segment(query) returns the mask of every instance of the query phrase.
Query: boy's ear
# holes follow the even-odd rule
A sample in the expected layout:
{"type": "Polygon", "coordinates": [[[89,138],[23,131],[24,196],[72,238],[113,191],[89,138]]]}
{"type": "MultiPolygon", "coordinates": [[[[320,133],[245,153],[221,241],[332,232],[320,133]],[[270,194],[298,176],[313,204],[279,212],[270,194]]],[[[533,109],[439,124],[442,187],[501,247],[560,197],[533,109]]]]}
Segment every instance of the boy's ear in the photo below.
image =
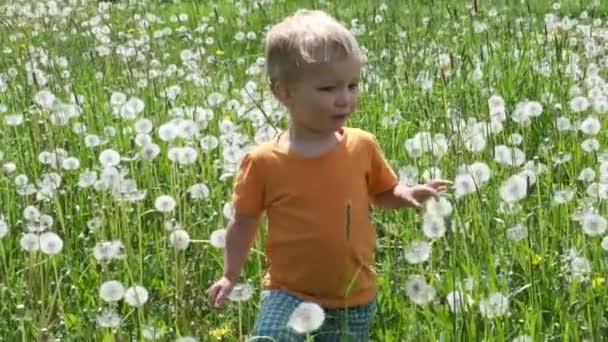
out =
{"type": "Polygon", "coordinates": [[[271,81],[271,89],[273,93],[278,100],[284,104],[288,101],[290,97],[290,93],[288,88],[284,82],[280,80],[273,80],[275,81],[271,81]]]}

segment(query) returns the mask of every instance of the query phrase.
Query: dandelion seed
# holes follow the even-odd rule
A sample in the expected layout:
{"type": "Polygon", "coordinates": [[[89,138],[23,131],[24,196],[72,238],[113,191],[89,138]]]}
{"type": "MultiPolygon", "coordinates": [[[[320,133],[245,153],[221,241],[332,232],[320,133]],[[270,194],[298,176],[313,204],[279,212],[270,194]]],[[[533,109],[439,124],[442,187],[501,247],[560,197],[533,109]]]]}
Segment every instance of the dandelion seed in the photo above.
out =
{"type": "Polygon", "coordinates": [[[588,109],[590,105],[589,101],[586,97],[579,96],[570,100],[569,104],[570,108],[573,112],[578,113],[582,112],[588,109]]]}
{"type": "Polygon", "coordinates": [[[85,136],[84,141],[86,147],[93,148],[98,146],[101,145],[101,139],[96,135],[90,134],[85,136]]]}
{"type": "Polygon", "coordinates": [[[574,199],[575,193],[575,191],[571,189],[565,189],[561,190],[555,191],[553,199],[553,204],[556,205],[563,204],[568,202],[574,199]]]}
{"type": "Polygon", "coordinates": [[[586,213],[583,217],[581,222],[583,231],[586,235],[592,236],[596,236],[601,235],[605,233],[608,227],[608,223],[606,219],[598,214],[592,213],[586,213]]]}
{"type": "Polygon", "coordinates": [[[134,124],[134,128],[137,133],[144,134],[148,134],[152,132],[153,128],[153,124],[150,120],[144,118],[137,120],[134,124]]]}
{"type": "Polygon", "coordinates": [[[528,335],[520,335],[511,340],[511,342],[533,342],[533,338],[528,335]]]}
{"type": "Polygon", "coordinates": [[[117,328],[119,327],[121,322],[121,318],[119,314],[112,310],[113,311],[106,311],[99,315],[96,320],[98,325],[103,328],[117,328]]]}
{"type": "Polygon", "coordinates": [[[172,232],[169,237],[170,244],[177,250],[184,250],[188,247],[190,242],[190,238],[188,234],[185,230],[179,229],[172,232]]]}
{"type": "Polygon", "coordinates": [[[7,126],[11,126],[14,127],[18,126],[22,124],[24,120],[22,114],[10,114],[12,115],[7,115],[4,117],[4,121],[7,126]]]}
{"type": "Polygon", "coordinates": [[[181,336],[183,337],[176,338],[174,342],[198,342],[200,341],[196,338],[191,336],[181,336]]]}
{"type": "Polygon", "coordinates": [[[569,269],[570,273],[569,277],[567,277],[569,281],[584,281],[588,280],[588,277],[591,272],[591,264],[587,258],[580,256],[576,256],[572,258],[569,264],[569,269]]]}
{"type": "Polygon", "coordinates": [[[601,248],[605,250],[606,251],[608,251],[608,236],[604,236],[601,242],[601,248]]]}
{"type": "Polygon", "coordinates": [[[4,238],[7,235],[9,231],[9,229],[8,225],[2,216],[0,216],[0,239],[4,238]]]}
{"type": "Polygon", "coordinates": [[[449,308],[451,312],[456,313],[462,312],[466,312],[473,302],[471,297],[466,293],[462,291],[459,290],[450,292],[446,295],[446,299],[449,308]]]}
{"type": "Polygon", "coordinates": [[[163,213],[167,213],[172,211],[175,209],[176,205],[176,201],[169,195],[160,195],[155,201],[155,206],[156,210],[163,213]]]}
{"type": "Polygon", "coordinates": [[[476,183],[473,177],[469,174],[461,174],[456,176],[454,181],[455,195],[456,198],[460,198],[465,195],[471,193],[476,192],[477,188],[476,183]]]}
{"type": "Polygon", "coordinates": [[[69,171],[78,169],[80,165],[80,163],[78,159],[74,157],[69,157],[65,159],[64,159],[62,163],[62,168],[65,170],[69,170],[69,171]]]}
{"type": "Polygon", "coordinates": [[[46,109],[51,109],[55,103],[56,99],[55,95],[51,92],[47,90],[42,90],[38,92],[37,92],[34,98],[34,100],[37,104],[46,109]]]}
{"type": "Polygon", "coordinates": [[[28,206],[24,209],[22,214],[24,219],[27,221],[32,221],[37,220],[40,218],[41,214],[38,208],[34,206],[30,205],[31,206],[28,206]]]}
{"type": "Polygon", "coordinates": [[[143,306],[147,302],[148,298],[148,292],[143,286],[136,285],[127,289],[124,295],[125,302],[131,306],[138,307],[143,306]]]}
{"type": "Polygon", "coordinates": [[[163,329],[151,326],[145,326],[142,330],[142,334],[145,340],[159,340],[163,337],[165,332],[163,329]]]}
{"type": "Polygon", "coordinates": [[[287,325],[299,334],[304,334],[313,332],[319,329],[322,325],[325,319],[325,313],[322,307],[315,303],[309,302],[301,302],[290,315],[287,325]]]}
{"type": "Polygon", "coordinates": [[[4,164],[3,163],[2,169],[5,173],[5,174],[9,175],[16,171],[16,164],[11,162],[9,162],[4,164]]]}
{"type": "Polygon", "coordinates": [[[254,289],[252,288],[254,287],[249,284],[242,283],[234,286],[227,298],[232,301],[239,301],[237,302],[246,301],[248,300],[252,297],[254,289]]]}
{"type": "Polygon", "coordinates": [[[126,120],[132,120],[136,118],[143,110],[145,106],[143,100],[136,97],[133,97],[121,106],[120,113],[121,117],[126,120]]]}
{"type": "Polygon", "coordinates": [[[210,236],[210,241],[211,245],[217,248],[225,248],[227,230],[225,229],[218,229],[214,231],[213,231],[210,236]]]}
{"type": "Polygon", "coordinates": [[[107,150],[102,151],[99,156],[99,161],[103,167],[113,167],[119,165],[120,161],[120,154],[116,151],[111,149],[107,149],[107,150]]]}
{"type": "Polygon", "coordinates": [[[406,293],[410,300],[416,304],[421,306],[429,304],[435,297],[436,291],[431,285],[427,283],[424,277],[416,275],[411,277],[406,283],[405,286],[406,293]]]}
{"type": "Polygon", "coordinates": [[[492,293],[486,298],[481,300],[479,304],[479,308],[482,315],[487,318],[491,319],[505,315],[509,309],[509,298],[500,293],[492,293]]]}
{"type": "Polygon", "coordinates": [[[144,146],[141,151],[140,154],[144,159],[150,161],[156,158],[160,153],[160,147],[155,144],[151,143],[144,146]]]}
{"type": "Polygon", "coordinates": [[[40,235],[39,238],[40,250],[44,253],[48,255],[55,255],[62,251],[63,245],[63,241],[56,233],[52,232],[45,232],[40,235]]]}
{"type": "Polygon", "coordinates": [[[510,203],[515,203],[523,199],[527,196],[527,182],[526,178],[518,174],[510,177],[500,188],[500,195],[503,201],[510,203]]]}
{"type": "Polygon", "coordinates": [[[112,302],[116,302],[120,300],[124,297],[125,293],[124,287],[121,282],[114,280],[110,280],[105,282],[100,286],[99,290],[99,294],[100,298],[106,302],[110,303],[112,302]]]}
{"type": "Polygon", "coordinates": [[[234,210],[232,202],[226,202],[223,206],[222,212],[225,219],[230,219],[232,218],[234,214],[234,210]]]}
{"type": "Polygon", "coordinates": [[[444,236],[446,231],[445,222],[443,218],[444,217],[428,214],[424,216],[423,223],[423,232],[426,237],[432,240],[438,239],[444,236]]]}
{"type": "Polygon", "coordinates": [[[580,129],[584,134],[591,135],[597,135],[601,129],[601,124],[599,120],[595,117],[591,116],[587,118],[580,124],[580,129]]]}
{"type": "Polygon", "coordinates": [[[94,257],[99,261],[102,261],[114,259],[120,259],[125,257],[124,251],[124,247],[123,243],[119,240],[112,241],[103,241],[96,244],[93,250],[94,257]]]}
{"type": "Polygon", "coordinates": [[[23,250],[29,252],[34,252],[39,250],[40,248],[40,241],[38,235],[31,233],[26,233],[21,237],[20,241],[20,245],[23,250]]]}
{"type": "Polygon", "coordinates": [[[506,235],[509,240],[517,241],[521,241],[527,237],[527,231],[526,227],[521,224],[518,224],[506,230],[506,235]]]}
{"type": "Polygon", "coordinates": [[[127,97],[124,93],[120,92],[113,92],[111,95],[110,101],[111,105],[117,107],[122,105],[127,101],[127,97]]]}
{"type": "Polygon", "coordinates": [[[431,198],[426,202],[426,212],[429,214],[441,217],[449,217],[451,214],[453,209],[451,204],[447,198],[440,196],[439,199],[431,198]]]}
{"type": "Polygon", "coordinates": [[[407,262],[411,264],[419,264],[425,262],[430,258],[431,252],[431,246],[428,242],[419,240],[415,240],[410,243],[405,249],[404,256],[407,262]]]}
{"type": "Polygon", "coordinates": [[[486,163],[482,162],[475,162],[469,166],[470,173],[474,180],[476,184],[480,185],[490,180],[491,176],[491,170],[486,163]]]}

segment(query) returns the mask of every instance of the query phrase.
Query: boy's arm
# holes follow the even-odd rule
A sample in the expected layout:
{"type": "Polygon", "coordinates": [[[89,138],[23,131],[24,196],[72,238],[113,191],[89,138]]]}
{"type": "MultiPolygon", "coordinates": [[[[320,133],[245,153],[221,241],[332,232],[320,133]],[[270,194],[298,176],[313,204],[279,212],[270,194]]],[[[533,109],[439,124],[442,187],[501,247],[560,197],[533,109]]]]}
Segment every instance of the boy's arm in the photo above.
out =
{"type": "Polygon", "coordinates": [[[372,204],[378,207],[389,209],[394,209],[406,207],[416,207],[416,205],[412,203],[406,201],[404,194],[409,190],[404,186],[399,184],[386,191],[380,193],[373,197],[372,204]]]}
{"type": "Polygon", "coordinates": [[[242,268],[247,258],[251,246],[257,232],[259,217],[235,213],[227,226],[226,241],[224,252],[224,272],[223,276],[232,281],[237,281],[240,276],[242,268]]]}
{"type": "Polygon", "coordinates": [[[452,181],[442,180],[436,180],[426,185],[418,185],[411,187],[404,186],[399,184],[392,188],[377,195],[372,199],[372,203],[376,206],[384,208],[394,209],[401,208],[408,208],[422,209],[422,203],[432,197],[438,197],[438,192],[444,190],[452,184],[452,181]]]}

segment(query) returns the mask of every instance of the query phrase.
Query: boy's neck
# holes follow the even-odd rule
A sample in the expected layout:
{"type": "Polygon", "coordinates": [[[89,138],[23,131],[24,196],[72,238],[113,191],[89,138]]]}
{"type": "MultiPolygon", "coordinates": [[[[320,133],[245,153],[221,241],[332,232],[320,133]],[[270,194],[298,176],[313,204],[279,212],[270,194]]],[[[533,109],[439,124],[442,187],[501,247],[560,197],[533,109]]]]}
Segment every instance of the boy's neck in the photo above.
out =
{"type": "Polygon", "coordinates": [[[290,142],[298,144],[312,145],[321,143],[322,144],[334,139],[340,139],[340,135],[337,131],[327,132],[317,132],[306,129],[303,129],[296,126],[290,126],[287,131],[287,136],[290,142]]]}

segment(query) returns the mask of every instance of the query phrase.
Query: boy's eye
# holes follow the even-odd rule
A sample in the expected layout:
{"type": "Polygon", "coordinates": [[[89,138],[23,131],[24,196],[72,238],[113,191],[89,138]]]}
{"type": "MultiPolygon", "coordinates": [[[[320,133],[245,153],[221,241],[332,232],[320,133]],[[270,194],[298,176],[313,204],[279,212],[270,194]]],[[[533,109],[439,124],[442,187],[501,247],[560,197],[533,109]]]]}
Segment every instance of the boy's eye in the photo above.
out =
{"type": "Polygon", "coordinates": [[[356,83],[351,83],[353,84],[349,84],[349,89],[353,89],[353,90],[358,88],[358,84],[356,83]]]}
{"type": "Polygon", "coordinates": [[[335,89],[335,87],[333,86],[327,86],[318,88],[320,91],[331,91],[335,89]]]}

